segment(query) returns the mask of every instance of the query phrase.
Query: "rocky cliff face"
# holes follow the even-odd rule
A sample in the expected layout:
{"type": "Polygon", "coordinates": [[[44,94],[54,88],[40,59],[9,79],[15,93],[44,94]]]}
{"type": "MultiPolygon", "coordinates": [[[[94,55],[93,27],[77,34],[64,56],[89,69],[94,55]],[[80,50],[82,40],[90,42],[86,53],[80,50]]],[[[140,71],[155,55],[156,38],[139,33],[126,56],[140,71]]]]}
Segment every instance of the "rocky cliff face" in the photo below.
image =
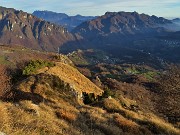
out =
{"type": "Polygon", "coordinates": [[[52,23],[43,20],[36,17],[31,14],[26,13],[22,11],[17,11],[19,10],[5,8],[1,7],[0,10],[0,44],[19,45],[35,49],[47,51],[57,51],[59,46],[61,46],[66,43],[73,41],[78,38],[73,35],[67,31],[67,29],[62,26],[56,25],[52,23]]]}
{"type": "MultiPolygon", "coordinates": [[[[158,40],[156,36],[166,35],[169,31],[164,26],[168,24],[173,24],[172,21],[168,20],[164,18],[155,16],[151,16],[144,14],[140,14],[136,12],[108,12],[101,16],[96,18],[96,19],[89,21],[87,21],[81,24],[75,28],[72,32],[80,35],[89,42],[86,44],[82,44],[87,48],[92,48],[104,50],[108,51],[114,54],[114,52],[118,53],[118,55],[121,49],[121,52],[125,52],[126,49],[129,48],[137,50],[136,43],[140,41],[143,41],[149,39],[154,39],[158,40]]],[[[151,42],[153,41],[149,41],[144,43],[140,43],[140,46],[144,46],[139,50],[144,50],[146,44],[151,42]]],[[[159,44],[159,40],[155,44],[155,46],[159,44]]],[[[147,50],[149,51],[149,47],[147,50]]]]}
{"type": "Polygon", "coordinates": [[[162,17],[151,16],[144,14],[139,14],[136,12],[108,12],[104,15],[99,17],[93,20],[89,21],[86,22],[80,25],[76,28],[75,28],[73,32],[82,34],[91,35],[89,34],[103,35],[107,36],[109,34],[115,34],[113,33],[122,34],[134,34],[147,32],[156,31],[152,29],[155,28],[156,28],[163,24],[167,24],[172,22],[162,17]]]}

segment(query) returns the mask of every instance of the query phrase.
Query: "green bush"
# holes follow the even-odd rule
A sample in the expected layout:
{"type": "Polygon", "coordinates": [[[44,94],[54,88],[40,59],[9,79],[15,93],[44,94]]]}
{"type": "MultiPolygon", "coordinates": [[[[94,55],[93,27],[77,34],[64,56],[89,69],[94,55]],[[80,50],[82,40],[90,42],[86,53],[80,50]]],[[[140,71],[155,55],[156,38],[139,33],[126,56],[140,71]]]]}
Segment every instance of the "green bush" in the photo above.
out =
{"type": "Polygon", "coordinates": [[[156,75],[157,77],[158,73],[158,72],[149,71],[145,73],[142,74],[147,78],[145,79],[152,80],[153,80],[156,75]]]}
{"type": "Polygon", "coordinates": [[[89,93],[83,92],[83,98],[84,96],[83,100],[84,104],[90,104],[97,101],[102,101],[104,99],[110,97],[108,96],[115,97],[115,93],[111,91],[108,87],[106,87],[104,88],[104,92],[101,96],[99,95],[95,96],[95,94],[93,93],[89,93]]]}
{"type": "Polygon", "coordinates": [[[23,75],[29,75],[35,73],[36,73],[37,70],[45,67],[52,67],[56,65],[52,62],[45,61],[41,60],[37,60],[33,61],[34,60],[30,61],[28,65],[24,68],[23,73],[23,75]]]}

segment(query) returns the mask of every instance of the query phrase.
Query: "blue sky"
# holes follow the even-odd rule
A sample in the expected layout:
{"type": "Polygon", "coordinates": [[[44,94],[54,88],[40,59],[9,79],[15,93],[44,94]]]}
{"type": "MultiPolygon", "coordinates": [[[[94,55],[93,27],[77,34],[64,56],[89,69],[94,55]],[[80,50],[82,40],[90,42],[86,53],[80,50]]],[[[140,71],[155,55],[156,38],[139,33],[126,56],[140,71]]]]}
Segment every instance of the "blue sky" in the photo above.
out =
{"type": "Polygon", "coordinates": [[[69,15],[74,15],[78,14],[85,15],[102,15],[107,11],[117,12],[118,11],[136,11],[140,13],[145,13],[150,15],[154,15],[166,17],[180,17],[180,0],[0,0],[0,5],[5,7],[9,7],[25,11],[31,13],[35,10],[48,10],[57,12],[61,13],[65,13],[69,15]]]}

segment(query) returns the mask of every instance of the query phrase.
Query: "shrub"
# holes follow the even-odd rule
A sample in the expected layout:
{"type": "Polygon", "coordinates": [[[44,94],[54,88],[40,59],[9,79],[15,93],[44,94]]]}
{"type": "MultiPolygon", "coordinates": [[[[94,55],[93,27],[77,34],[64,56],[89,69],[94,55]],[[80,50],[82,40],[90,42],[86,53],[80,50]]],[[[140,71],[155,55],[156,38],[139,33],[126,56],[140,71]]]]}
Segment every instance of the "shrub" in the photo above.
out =
{"type": "Polygon", "coordinates": [[[28,65],[24,68],[23,73],[23,75],[29,75],[34,73],[39,69],[46,67],[52,67],[56,65],[52,62],[45,61],[41,60],[36,60],[34,61],[30,61],[28,65]]]}
{"type": "Polygon", "coordinates": [[[83,92],[83,95],[84,99],[83,100],[84,104],[90,104],[97,101],[101,101],[105,98],[111,97],[109,96],[115,97],[115,94],[107,87],[105,87],[104,93],[101,95],[97,95],[96,97],[94,93],[89,93],[83,92]]]}
{"type": "Polygon", "coordinates": [[[82,100],[84,100],[84,104],[89,104],[95,102],[93,101],[97,101],[96,100],[94,93],[89,93],[83,92],[84,99],[82,100]]]}
{"type": "Polygon", "coordinates": [[[113,96],[114,97],[115,96],[113,92],[107,87],[105,87],[104,92],[102,96],[102,98],[108,98],[109,96],[113,96]]]}
{"type": "Polygon", "coordinates": [[[146,79],[151,80],[153,80],[154,77],[157,76],[158,73],[157,72],[149,71],[142,74],[144,75],[146,79]]]}

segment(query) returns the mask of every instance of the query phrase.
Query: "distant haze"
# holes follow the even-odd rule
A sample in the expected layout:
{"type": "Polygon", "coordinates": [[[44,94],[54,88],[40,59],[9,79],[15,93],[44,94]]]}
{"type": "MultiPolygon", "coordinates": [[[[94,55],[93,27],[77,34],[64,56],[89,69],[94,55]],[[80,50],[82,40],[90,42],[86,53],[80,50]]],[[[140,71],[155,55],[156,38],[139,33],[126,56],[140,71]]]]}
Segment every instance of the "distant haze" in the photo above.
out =
{"type": "Polygon", "coordinates": [[[175,31],[180,31],[180,20],[178,21],[173,21],[173,23],[171,24],[164,25],[163,27],[170,30],[175,31]]]}
{"type": "Polygon", "coordinates": [[[93,16],[101,15],[108,11],[116,11],[114,12],[121,11],[136,11],[140,13],[146,13],[146,14],[159,16],[166,17],[180,17],[179,11],[180,7],[180,0],[163,0],[159,1],[155,0],[98,0],[94,1],[84,0],[40,0],[0,0],[1,6],[14,8],[16,9],[25,11],[31,13],[36,10],[47,10],[56,12],[61,13],[65,13],[69,15],[74,15],[79,14],[83,15],[88,16],[88,15],[93,16]]]}

